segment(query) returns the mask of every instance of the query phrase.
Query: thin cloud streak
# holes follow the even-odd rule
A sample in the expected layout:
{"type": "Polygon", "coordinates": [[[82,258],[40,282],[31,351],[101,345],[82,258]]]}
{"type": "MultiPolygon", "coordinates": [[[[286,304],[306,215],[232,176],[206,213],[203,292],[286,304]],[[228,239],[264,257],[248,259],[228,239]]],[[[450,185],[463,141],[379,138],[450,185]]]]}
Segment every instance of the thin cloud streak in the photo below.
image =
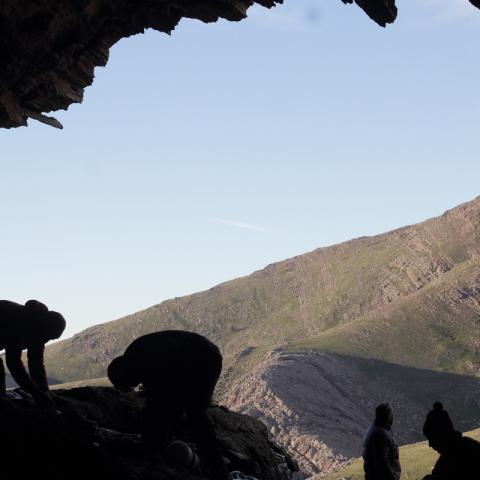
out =
{"type": "Polygon", "coordinates": [[[266,9],[257,5],[255,5],[248,10],[248,18],[254,22],[257,25],[262,27],[289,30],[303,30],[307,27],[309,23],[316,23],[318,14],[318,10],[312,8],[306,11],[296,10],[294,11],[285,9],[285,7],[279,6],[273,9],[266,9]]]}
{"type": "Polygon", "coordinates": [[[209,221],[224,225],[231,227],[236,228],[252,231],[261,232],[271,232],[275,231],[271,227],[243,222],[231,220],[222,219],[218,218],[214,218],[210,217],[212,218],[208,218],[209,221]]]}

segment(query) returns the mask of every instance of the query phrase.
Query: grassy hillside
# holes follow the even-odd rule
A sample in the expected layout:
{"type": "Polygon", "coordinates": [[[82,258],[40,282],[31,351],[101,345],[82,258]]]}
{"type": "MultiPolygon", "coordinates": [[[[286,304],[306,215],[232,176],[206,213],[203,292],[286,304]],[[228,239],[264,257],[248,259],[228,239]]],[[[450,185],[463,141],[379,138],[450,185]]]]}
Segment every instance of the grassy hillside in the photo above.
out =
{"type": "Polygon", "coordinates": [[[480,258],[462,263],[416,292],[410,295],[370,312],[357,321],[344,324],[329,329],[317,336],[291,343],[287,348],[291,350],[311,350],[330,351],[363,357],[383,360],[399,364],[476,375],[480,374],[480,351],[478,347],[480,340],[480,258]]]}
{"type": "Polygon", "coordinates": [[[478,329],[475,325],[480,315],[480,283],[478,274],[480,254],[480,197],[445,213],[440,217],[378,236],[361,238],[338,245],[321,249],[271,265],[249,276],[221,284],[207,291],[168,301],[124,318],[88,329],[72,338],[48,347],[46,357],[49,374],[63,381],[103,377],[110,358],[122,352],[127,344],[139,335],[160,329],[171,328],[189,329],[207,335],[223,349],[227,365],[241,364],[252,356],[246,354],[281,344],[291,344],[291,348],[322,348],[343,354],[375,358],[408,365],[477,375],[478,371],[478,329]]]}
{"type": "MultiPolygon", "coordinates": [[[[402,480],[420,480],[426,475],[430,473],[438,456],[435,451],[428,447],[427,442],[422,442],[417,444],[407,445],[400,448],[400,459],[402,467],[402,480]]],[[[335,474],[324,477],[327,480],[364,480],[363,465],[362,459],[356,459],[345,468],[335,474]]],[[[480,429],[466,433],[465,435],[480,441],[480,429]]]]}

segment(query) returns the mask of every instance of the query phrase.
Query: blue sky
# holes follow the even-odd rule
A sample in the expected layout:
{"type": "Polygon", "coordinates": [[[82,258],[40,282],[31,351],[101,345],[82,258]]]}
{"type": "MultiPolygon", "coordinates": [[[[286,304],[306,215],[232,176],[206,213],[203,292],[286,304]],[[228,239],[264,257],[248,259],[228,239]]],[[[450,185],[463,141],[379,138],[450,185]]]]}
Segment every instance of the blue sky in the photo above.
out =
{"type": "Polygon", "coordinates": [[[87,89],[84,102],[56,115],[65,127],[62,132],[32,121],[28,128],[0,131],[0,159],[1,297],[23,302],[33,297],[64,313],[69,323],[67,334],[142,309],[168,298],[198,291],[264,267],[269,263],[358,236],[375,234],[441,214],[444,210],[480,195],[479,129],[480,69],[477,52],[480,12],[463,0],[404,0],[397,23],[382,30],[354,6],[345,6],[339,1],[288,0],[273,11],[254,8],[245,22],[210,24],[184,20],[170,37],[153,31],[120,42],[112,50],[108,68],[97,68],[95,85],[87,89]]]}

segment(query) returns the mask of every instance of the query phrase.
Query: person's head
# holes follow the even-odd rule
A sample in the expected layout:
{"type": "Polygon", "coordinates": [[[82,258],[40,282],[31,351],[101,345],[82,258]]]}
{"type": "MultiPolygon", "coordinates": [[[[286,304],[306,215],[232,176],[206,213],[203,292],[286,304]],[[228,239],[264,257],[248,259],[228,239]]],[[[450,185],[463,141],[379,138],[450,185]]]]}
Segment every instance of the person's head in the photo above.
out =
{"type": "Polygon", "coordinates": [[[455,429],[447,411],[445,410],[440,402],[435,402],[431,411],[427,414],[423,429],[423,434],[428,440],[429,446],[439,453],[445,453],[454,438],[460,434],[455,429]]]}
{"type": "Polygon", "coordinates": [[[376,407],[375,412],[375,424],[382,427],[387,428],[391,428],[393,421],[393,411],[391,407],[388,403],[382,403],[376,407]]]}
{"type": "Polygon", "coordinates": [[[64,331],[66,326],[66,322],[64,318],[60,313],[53,311],[49,311],[45,316],[43,322],[43,331],[45,344],[47,341],[59,339],[64,331]]]}
{"type": "Polygon", "coordinates": [[[30,337],[41,342],[46,343],[51,340],[59,339],[66,327],[66,322],[64,318],[60,313],[53,311],[49,311],[46,305],[36,300],[30,300],[26,302],[25,307],[27,315],[31,320],[29,326],[30,331],[26,333],[26,338],[30,337]]]}
{"type": "Polygon", "coordinates": [[[124,391],[128,391],[139,384],[140,382],[134,370],[124,356],[117,357],[109,364],[107,372],[108,377],[113,386],[118,389],[124,391]]]}

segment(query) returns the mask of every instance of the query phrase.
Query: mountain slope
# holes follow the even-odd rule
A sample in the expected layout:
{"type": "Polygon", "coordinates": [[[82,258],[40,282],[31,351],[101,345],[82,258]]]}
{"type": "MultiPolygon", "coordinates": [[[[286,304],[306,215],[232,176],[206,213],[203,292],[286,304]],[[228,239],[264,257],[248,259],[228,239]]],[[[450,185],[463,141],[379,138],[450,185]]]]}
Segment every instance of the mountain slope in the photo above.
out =
{"type": "MultiPolygon", "coordinates": [[[[171,300],[118,320],[90,328],[71,338],[50,346],[46,356],[50,375],[63,381],[102,377],[110,359],[121,352],[130,341],[141,334],[165,328],[189,329],[207,335],[223,349],[227,366],[252,347],[268,349],[276,345],[292,343],[303,349],[302,342],[317,336],[319,348],[327,344],[330,350],[369,356],[386,333],[373,325],[387,318],[389,328],[409,319],[424,332],[430,334],[432,325],[448,324],[446,337],[453,335],[450,345],[457,342],[454,316],[468,310],[468,321],[460,327],[461,335],[469,336],[465,329],[475,326],[477,310],[470,311],[466,301],[464,307],[452,307],[463,287],[468,287],[468,301],[473,304],[479,300],[477,271],[480,254],[480,197],[428,221],[373,237],[364,237],[273,264],[249,276],[221,284],[207,291],[171,300]],[[356,337],[365,336],[364,342],[357,345],[356,337]]],[[[461,356],[462,361],[472,365],[471,369],[438,355],[431,358],[430,368],[474,372],[478,358],[472,349],[472,339],[465,338],[466,351],[461,356]]],[[[388,348],[376,354],[375,358],[398,361],[414,366],[422,366],[423,358],[416,356],[412,359],[392,357],[388,348]]],[[[417,337],[402,341],[402,347],[410,351],[417,349],[417,337]]]]}
{"type": "Polygon", "coordinates": [[[283,352],[279,349],[266,355],[250,372],[234,383],[223,399],[229,408],[258,418],[265,424],[276,441],[284,445],[296,459],[304,473],[311,475],[333,472],[349,458],[361,456],[364,434],[371,423],[375,406],[386,400],[393,406],[395,418],[394,430],[397,439],[402,445],[423,440],[422,427],[426,414],[437,399],[441,398],[459,429],[469,430],[480,425],[480,378],[401,366],[375,360],[318,352],[283,352]]]}
{"type": "Polygon", "coordinates": [[[399,364],[476,375],[480,375],[480,260],[476,259],[464,262],[413,294],[370,312],[357,321],[331,328],[317,336],[290,344],[288,350],[314,350],[338,352],[365,358],[374,358],[399,364]]]}
{"type": "Polygon", "coordinates": [[[145,333],[168,328],[193,330],[208,336],[220,346],[224,355],[224,375],[217,394],[231,408],[256,416],[265,422],[275,440],[287,446],[306,474],[330,473],[342,466],[348,458],[358,456],[363,433],[370,423],[374,405],[387,400],[394,405],[400,443],[419,441],[424,416],[435,400],[442,400],[460,427],[470,430],[480,425],[480,353],[480,197],[436,218],[374,237],[364,237],[276,263],[246,277],[224,283],[204,292],[171,300],[118,320],[93,327],[47,348],[46,359],[49,375],[64,382],[104,377],[109,360],[122,352],[133,339],[145,333]]]}

